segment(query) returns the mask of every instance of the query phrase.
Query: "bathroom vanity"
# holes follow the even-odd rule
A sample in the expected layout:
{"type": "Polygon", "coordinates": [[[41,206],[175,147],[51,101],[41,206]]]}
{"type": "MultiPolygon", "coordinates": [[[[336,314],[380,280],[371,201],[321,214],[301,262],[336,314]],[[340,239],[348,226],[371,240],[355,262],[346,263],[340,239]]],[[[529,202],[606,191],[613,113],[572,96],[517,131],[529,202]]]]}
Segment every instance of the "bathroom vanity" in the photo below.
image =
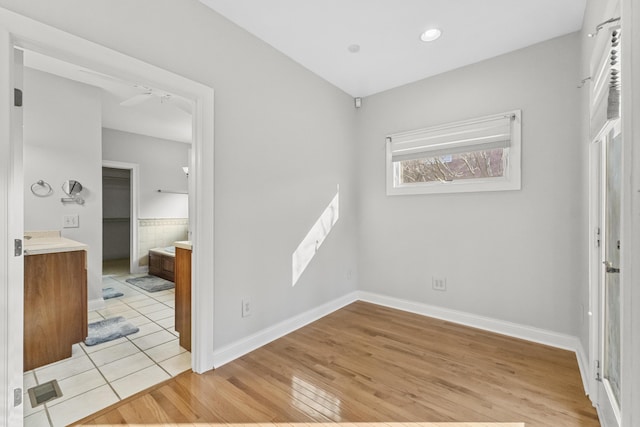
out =
{"type": "Polygon", "coordinates": [[[71,357],[73,344],[83,341],[87,336],[87,276],[86,245],[60,236],[59,232],[34,232],[25,234],[24,269],[24,370],[28,371],[41,366],[71,357]]]}
{"type": "Polygon", "coordinates": [[[175,327],[176,331],[179,332],[179,342],[180,346],[191,352],[191,270],[192,244],[188,241],[180,241],[175,243],[175,327]]]}

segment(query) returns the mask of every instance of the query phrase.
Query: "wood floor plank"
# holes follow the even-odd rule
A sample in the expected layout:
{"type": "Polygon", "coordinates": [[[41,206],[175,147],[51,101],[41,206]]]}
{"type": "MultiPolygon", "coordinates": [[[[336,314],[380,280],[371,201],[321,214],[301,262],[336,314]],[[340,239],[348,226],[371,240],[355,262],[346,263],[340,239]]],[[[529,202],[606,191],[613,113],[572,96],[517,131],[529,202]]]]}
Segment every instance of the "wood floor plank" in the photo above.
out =
{"type": "Polygon", "coordinates": [[[225,425],[260,427],[315,427],[337,423],[344,427],[431,427],[430,423],[451,422],[447,427],[513,426],[540,427],[544,426],[581,427],[599,426],[596,413],[584,393],[575,355],[571,352],[426,317],[358,301],[214,371],[199,375],[191,373],[182,374],[159,387],[118,404],[82,421],[79,425],[121,425],[128,424],[181,425],[225,425]]]}

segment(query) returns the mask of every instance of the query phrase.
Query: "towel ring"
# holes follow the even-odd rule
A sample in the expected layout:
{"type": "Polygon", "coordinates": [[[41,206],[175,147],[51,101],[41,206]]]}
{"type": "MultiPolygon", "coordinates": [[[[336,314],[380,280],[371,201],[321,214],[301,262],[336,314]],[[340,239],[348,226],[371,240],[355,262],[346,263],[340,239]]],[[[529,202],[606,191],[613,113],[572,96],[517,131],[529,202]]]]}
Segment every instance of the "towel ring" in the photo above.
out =
{"type": "Polygon", "coordinates": [[[46,182],[42,180],[40,180],[35,183],[31,185],[31,191],[35,196],[40,197],[46,197],[52,194],[53,192],[51,185],[46,182]]]}

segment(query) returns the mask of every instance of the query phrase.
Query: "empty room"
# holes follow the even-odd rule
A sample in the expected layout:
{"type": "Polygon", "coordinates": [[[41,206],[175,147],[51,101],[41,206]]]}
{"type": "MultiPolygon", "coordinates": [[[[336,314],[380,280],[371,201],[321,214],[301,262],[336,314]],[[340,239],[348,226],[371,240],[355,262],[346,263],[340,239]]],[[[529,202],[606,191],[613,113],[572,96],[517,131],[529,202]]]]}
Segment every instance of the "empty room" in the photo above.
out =
{"type": "Polygon", "coordinates": [[[1,305],[0,425],[50,427],[69,425],[281,425],[308,424],[411,425],[421,427],[638,426],[640,421],[640,154],[640,7],[632,0],[167,0],[0,0],[0,100],[0,171],[1,305]],[[179,117],[181,137],[170,133],[173,117],[179,117]],[[118,329],[95,332],[108,323],[118,329]]]}

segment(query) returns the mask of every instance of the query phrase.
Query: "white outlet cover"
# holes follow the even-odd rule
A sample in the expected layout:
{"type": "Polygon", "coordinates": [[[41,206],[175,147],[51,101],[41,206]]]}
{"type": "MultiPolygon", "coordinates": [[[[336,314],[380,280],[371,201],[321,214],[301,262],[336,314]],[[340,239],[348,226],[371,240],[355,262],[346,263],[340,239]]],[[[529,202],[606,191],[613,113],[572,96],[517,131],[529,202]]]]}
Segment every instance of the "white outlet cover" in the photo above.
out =
{"type": "Polygon", "coordinates": [[[249,298],[244,298],[242,301],[242,317],[247,317],[251,315],[252,311],[251,299],[249,298]]]}

